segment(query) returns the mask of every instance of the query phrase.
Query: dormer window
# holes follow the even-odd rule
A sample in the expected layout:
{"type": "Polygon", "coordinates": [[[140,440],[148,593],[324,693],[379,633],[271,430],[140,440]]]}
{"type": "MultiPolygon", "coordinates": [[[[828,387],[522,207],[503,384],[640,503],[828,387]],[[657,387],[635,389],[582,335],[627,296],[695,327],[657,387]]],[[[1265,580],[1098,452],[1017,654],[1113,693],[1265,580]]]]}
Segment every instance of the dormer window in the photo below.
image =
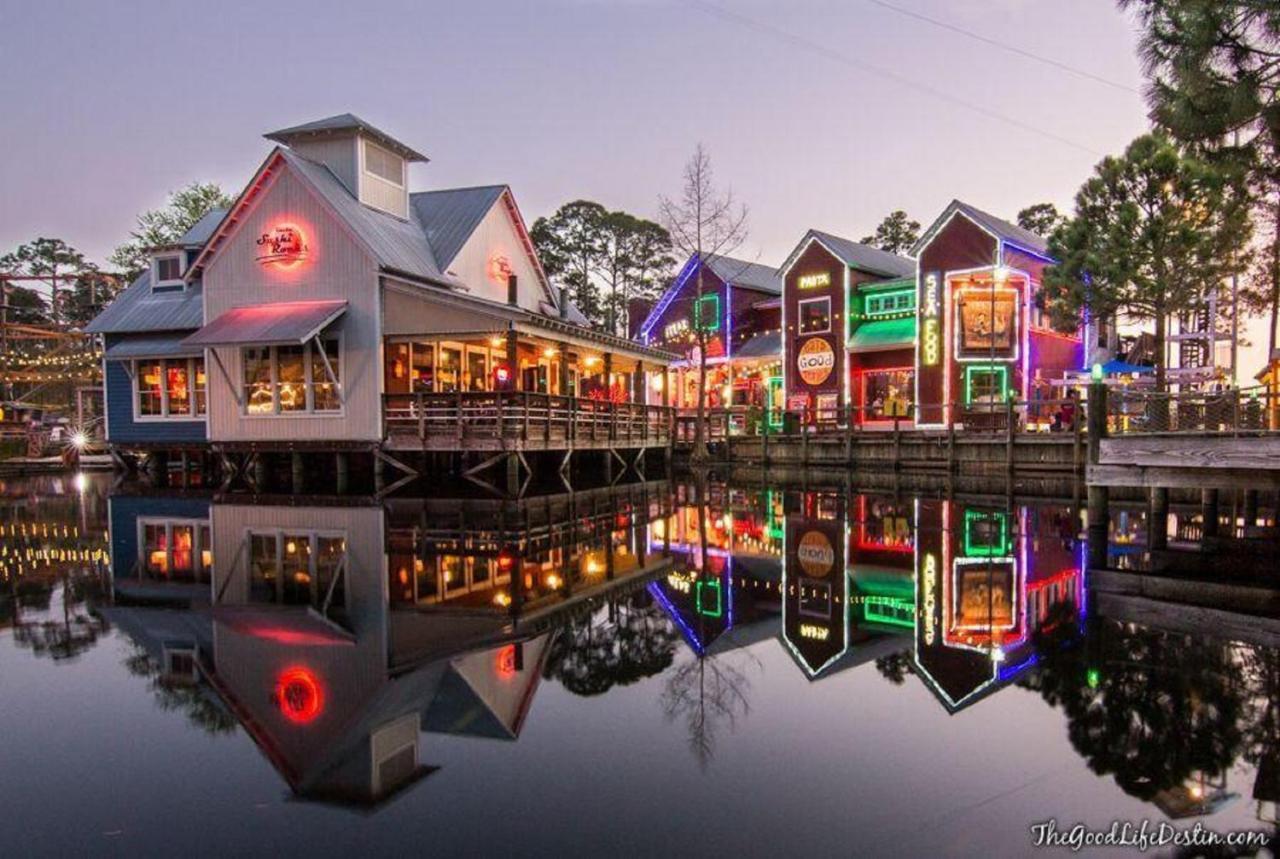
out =
{"type": "Polygon", "coordinates": [[[152,293],[177,292],[182,291],[185,286],[182,276],[182,254],[177,254],[157,255],[153,260],[152,281],[152,293]]]}
{"type": "Polygon", "coordinates": [[[363,143],[365,147],[365,170],[372,175],[398,187],[404,187],[404,161],[401,157],[367,140],[363,143]]]}

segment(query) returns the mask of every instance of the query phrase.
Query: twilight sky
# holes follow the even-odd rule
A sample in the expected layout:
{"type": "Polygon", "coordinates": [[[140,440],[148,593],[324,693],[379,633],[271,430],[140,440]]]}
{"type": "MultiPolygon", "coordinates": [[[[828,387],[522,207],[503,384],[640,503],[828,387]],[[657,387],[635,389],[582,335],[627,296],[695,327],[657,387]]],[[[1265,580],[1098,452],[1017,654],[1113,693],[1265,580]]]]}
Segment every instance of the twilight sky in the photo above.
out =
{"type": "Polygon", "coordinates": [[[892,208],[902,208],[926,226],[954,196],[1010,219],[1024,205],[1047,200],[1065,208],[1100,156],[1117,151],[1147,127],[1133,27],[1111,0],[581,0],[430,2],[121,2],[110,0],[34,3],[4,0],[0,6],[0,104],[5,105],[0,250],[42,234],[62,237],[99,260],[125,237],[139,211],[162,204],[168,192],[194,180],[212,180],[238,191],[270,148],[262,132],[349,110],[427,154],[432,162],[413,168],[414,190],[502,182],[511,183],[528,221],[578,196],[653,217],[658,193],[677,193],[681,166],[698,140],[708,147],[719,180],[749,206],[751,233],[739,255],[779,264],[809,226],[860,239],[892,208]],[[1100,83],[889,8],[929,17],[1106,79],[1100,83]]]}

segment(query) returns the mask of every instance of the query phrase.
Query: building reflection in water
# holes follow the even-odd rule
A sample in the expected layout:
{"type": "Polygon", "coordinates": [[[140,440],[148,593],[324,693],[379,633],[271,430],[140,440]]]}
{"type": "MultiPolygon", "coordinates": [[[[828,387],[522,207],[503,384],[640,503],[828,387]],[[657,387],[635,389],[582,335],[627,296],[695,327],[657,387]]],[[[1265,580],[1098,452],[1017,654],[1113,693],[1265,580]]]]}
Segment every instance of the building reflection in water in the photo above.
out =
{"type": "Polygon", "coordinates": [[[1240,797],[1226,781],[1233,763],[1243,758],[1257,767],[1253,798],[1272,810],[1278,790],[1280,661],[1273,650],[1201,640],[1089,614],[1078,511],[1056,504],[1003,506],[954,498],[734,489],[715,484],[658,482],[510,502],[474,498],[296,505],[259,498],[114,495],[109,506],[113,604],[102,612],[140,648],[130,670],[147,675],[164,706],[182,708],[193,722],[214,733],[242,725],[298,797],[375,808],[432,772],[431,736],[450,733],[508,741],[518,738],[542,678],[553,678],[572,694],[590,696],[661,674],[663,710],[687,731],[691,749],[705,765],[714,754],[718,732],[749,712],[758,647],[775,640],[807,680],[817,682],[870,663],[891,683],[920,682],[948,714],[957,714],[1014,684],[1033,691],[1067,717],[1071,743],[1092,769],[1174,818],[1210,814],[1240,797]]]}
{"type": "Polygon", "coordinates": [[[670,564],[646,554],[642,537],[651,513],[661,513],[671,498],[665,486],[642,486],[520,503],[401,501],[372,506],[341,504],[310,506],[201,498],[118,495],[110,500],[114,604],[103,611],[145,654],[137,673],[151,673],[167,704],[184,706],[194,721],[215,732],[238,721],[299,798],[374,808],[431,772],[421,737],[441,732],[514,741],[518,736],[566,615],[609,588],[635,588],[670,564]]]}

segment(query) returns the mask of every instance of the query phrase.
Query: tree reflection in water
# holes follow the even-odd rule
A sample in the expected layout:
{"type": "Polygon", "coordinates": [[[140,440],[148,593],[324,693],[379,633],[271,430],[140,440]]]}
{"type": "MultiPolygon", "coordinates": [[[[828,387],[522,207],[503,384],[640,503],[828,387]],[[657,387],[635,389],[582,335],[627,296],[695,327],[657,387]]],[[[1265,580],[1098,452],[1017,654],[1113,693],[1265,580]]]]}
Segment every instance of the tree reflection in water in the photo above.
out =
{"type": "Polygon", "coordinates": [[[234,715],[218,703],[204,684],[186,683],[165,676],[158,661],[141,645],[131,641],[133,645],[132,653],[124,660],[124,665],[132,676],[148,679],[148,687],[162,711],[183,713],[192,725],[209,734],[215,735],[233,733],[238,724],[234,715]]]}
{"type": "Polygon", "coordinates": [[[733,731],[740,716],[745,717],[750,711],[749,692],[751,683],[746,671],[729,661],[735,655],[751,660],[751,664],[761,668],[761,663],[744,649],[721,655],[693,654],[693,658],[675,668],[668,677],[661,700],[665,716],[671,721],[683,718],[688,734],[689,745],[701,767],[705,769],[715,754],[717,735],[723,726],[733,731]]]}
{"type": "Polygon", "coordinates": [[[562,627],[552,647],[543,676],[558,680],[566,689],[580,696],[601,695],[616,685],[624,686],[665,671],[673,663],[678,637],[674,626],[654,603],[646,591],[639,591],[610,604],[607,612],[588,612],[576,616],[562,627]]]}
{"type": "Polygon", "coordinates": [[[102,595],[102,583],[97,571],[63,572],[55,578],[25,578],[14,582],[7,612],[12,620],[14,641],[37,656],[47,656],[56,661],[71,660],[93,647],[109,626],[96,611],[96,602],[102,595]],[[45,616],[27,617],[33,611],[45,616]]]}
{"type": "Polygon", "coordinates": [[[1062,708],[1069,721],[1069,739],[1096,774],[1113,776],[1117,784],[1130,795],[1149,801],[1160,792],[1183,784],[1194,775],[1218,776],[1226,771],[1244,750],[1245,687],[1240,654],[1247,648],[1174,633],[1135,627],[1115,621],[1096,620],[1088,648],[1045,649],[1038,677],[1023,683],[1037,689],[1046,702],[1062,708]]]}

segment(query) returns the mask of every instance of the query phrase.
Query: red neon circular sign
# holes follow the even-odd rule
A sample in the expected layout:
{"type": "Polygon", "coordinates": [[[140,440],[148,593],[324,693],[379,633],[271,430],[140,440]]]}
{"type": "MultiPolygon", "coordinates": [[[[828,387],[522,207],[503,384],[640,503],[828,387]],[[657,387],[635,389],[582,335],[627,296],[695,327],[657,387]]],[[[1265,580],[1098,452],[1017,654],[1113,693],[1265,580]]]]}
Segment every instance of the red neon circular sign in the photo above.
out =
{"type": "Polygon", "coordinates": [[[277,678],[274,696],[275,702],[286,719],[296,724],[307,724],[319,716],[324,706],[324,695],[320,684],[313,672],[306,668],[296,667],[284,670],[277,678]]]}

